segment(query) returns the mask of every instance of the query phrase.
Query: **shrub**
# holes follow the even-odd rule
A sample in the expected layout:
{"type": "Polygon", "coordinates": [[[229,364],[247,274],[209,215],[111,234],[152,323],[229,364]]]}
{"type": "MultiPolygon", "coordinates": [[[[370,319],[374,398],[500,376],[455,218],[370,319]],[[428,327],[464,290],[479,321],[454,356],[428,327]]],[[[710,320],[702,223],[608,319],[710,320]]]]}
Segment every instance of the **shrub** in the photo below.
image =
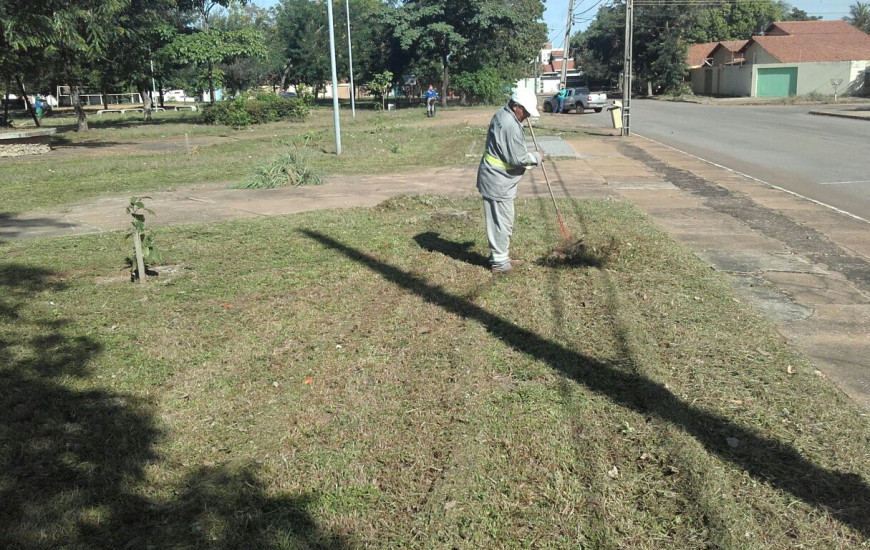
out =
{"type": "Polygon", "coordinates": [[[506,79],[502,78],[496,69],[491,67],[486,68],[473,72],[463,72],[453,77],[453,84],[459,89],[482,102],[488,104],[496,104],[504,102],[507,98],[510,84],[506,79]]]}
{"type": "Polygon", "coordinates": [[[251,124],[258,124],[289,119],[303,120],[309,115],[309,109],[302,99],[294,98],[281,98],[274,94],[262,93],[251,99],[241,97],[231,100],[223,101],[205,106],[203,110],[203,119],[206,124],[221,124],[237,128],[241,128],[251,124]]]}

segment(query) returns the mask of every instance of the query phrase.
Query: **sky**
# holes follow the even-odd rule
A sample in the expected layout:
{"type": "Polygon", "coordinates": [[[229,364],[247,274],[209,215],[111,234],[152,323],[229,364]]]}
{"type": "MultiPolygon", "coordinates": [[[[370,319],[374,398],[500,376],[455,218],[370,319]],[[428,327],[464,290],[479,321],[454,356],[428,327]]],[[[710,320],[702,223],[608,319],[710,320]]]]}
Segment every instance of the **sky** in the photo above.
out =
{"type": "MultiPolygon", "coordinates": [[[[822,16],[823,20],[838,20],[849,14],[849,6],[854,4],[856,0],[787,0],[791,5],[805,11],[810,15],[822,16]]],[[[564,44],[569,0],[546,0],[544,19],[548,27],[549,39],[556,48],[560,47],[564,44]]],[[[572,34],[587,27],[594,18],[599,4],[606,3],[610,0],[575,0],[574,11],[576,15],[572,27],[572,34]]],[[[270,7],[276,4],[278,0],[253,0],[254,4],[263,7],[270,7]]]]}

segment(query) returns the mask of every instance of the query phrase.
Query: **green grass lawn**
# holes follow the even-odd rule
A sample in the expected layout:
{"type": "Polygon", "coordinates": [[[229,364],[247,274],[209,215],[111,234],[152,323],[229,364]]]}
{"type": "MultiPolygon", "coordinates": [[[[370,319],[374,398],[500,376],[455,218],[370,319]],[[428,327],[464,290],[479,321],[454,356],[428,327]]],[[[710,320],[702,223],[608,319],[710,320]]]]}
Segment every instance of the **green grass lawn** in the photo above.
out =
{"type": "Polygon", "coordinates": [[[11,548],[505,548],[676,549],[867,548],[870,531],[870,428],[868,417],[800,356],[747,305],[736,300],[722,278],[657,230],[628,203],[617,201],[564,201],[561,209],[571,230],[584,238],[585,254],[569,266],[550,256],[558,233],[547,201],[519,201],[514,253],[530,263],[513,276],[493,278],[485,267],[486,244],[479,201],[406,196],[372,208],[159,229],[154,240],[165,256],[158,278],[132,285],[122,262],[131,245],[120,233],[2,244],[0,271],[0,546],[11,548]]]}
{"type": "Polygon", "coordinates": [[[306,122],[284,122],[252,126],[241,130],[200,124],[198,113],[157,113],[153,124],[144,124],[134,115],[90,116],[91,130],[79,133],[72,130],[73,119],[56,117],[44,120],[46,125],[55,125],[60,129],[53,152],[45,155],[3,159],[0,163],[0,179],[3,183],[0,213],[17,213],[47,208],[54,208],[103,196],[142,195],[150,191],[166,190],[194,184],[232,187],[250,178],[259,166],[267,164],[289,149],[303,149],[313,169],[324,175],[384,173],[469,162],[465,154],[471,151],[481,154],[487,124],[468,124],[465,119],[491,115],[493,107],[463,110],[463,115],[448,120],[443,117],[434,122],[426,118],[424,109],[408,109],[396,112],[358,111],[355,119],[342,112],[342,155],[336,155],[332,112],[317,108],[306,122]]]}

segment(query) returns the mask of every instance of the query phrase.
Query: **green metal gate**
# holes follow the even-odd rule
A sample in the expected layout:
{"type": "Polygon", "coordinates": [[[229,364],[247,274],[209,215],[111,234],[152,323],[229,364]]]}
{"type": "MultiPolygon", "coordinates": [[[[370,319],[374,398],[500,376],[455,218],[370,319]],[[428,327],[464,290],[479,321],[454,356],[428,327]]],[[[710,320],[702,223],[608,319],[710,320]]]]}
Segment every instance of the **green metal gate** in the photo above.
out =
{"type": "Polygon", "coordinates": [[[757,97],[784,97],[796,95],[798,67],[787,67],[785,68],[759,68],[757,72],[757,97]]]}

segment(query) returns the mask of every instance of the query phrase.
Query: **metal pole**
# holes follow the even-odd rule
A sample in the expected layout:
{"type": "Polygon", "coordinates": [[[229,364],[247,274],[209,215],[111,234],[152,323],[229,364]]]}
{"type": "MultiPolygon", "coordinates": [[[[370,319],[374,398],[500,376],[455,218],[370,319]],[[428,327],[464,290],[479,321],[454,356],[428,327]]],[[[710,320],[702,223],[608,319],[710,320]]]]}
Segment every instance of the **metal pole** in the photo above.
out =
{"type": "Polygon", "coordinates": [[[622,118],[623,126],[621,132],[622,136],[630,136],[630,109],[631,97],[632,75],[633,37],[633,0],[626,0],[625,41],[625,50],[623,82],[623,105],[622,118]]]}
{"type": "Polygon", "coordinates": [[[568,57],[570,44],[570,35],[573,18],[574,0],[569,0],[568,13],[566,27],[566,33],[564,43],[562,69],[560,79],[560,84],[566,86],[568,57]]]}
{"type": "Polygon", "coordinates": [[[152,83],[152,94],[156,94],[156,85],[155,81],[154,74],[153,60],[150,60],[151,77],[152,83]]]}
{"type": "Polygon", "coordinates": [[[329,30],[331,68],[333,99],[334,121],[334,127],[336,146],[336,154],[341,155],[341,140],[339,115],[338,92],[336,65],[335,43],[333,19],[333,8],[332,4],[333,0],[327,0],[327,6],[329,30]]]}
{"type": "Polygon", "coordinates": [[[351,48],[351,34],[349,12],[349,0],[345,0],[346,2],[347,27],[348,47],[349,75],[350,95],[352,111],[352,117],[355,117],[355,91],[353,77],[352,46],[351,48]]]}

